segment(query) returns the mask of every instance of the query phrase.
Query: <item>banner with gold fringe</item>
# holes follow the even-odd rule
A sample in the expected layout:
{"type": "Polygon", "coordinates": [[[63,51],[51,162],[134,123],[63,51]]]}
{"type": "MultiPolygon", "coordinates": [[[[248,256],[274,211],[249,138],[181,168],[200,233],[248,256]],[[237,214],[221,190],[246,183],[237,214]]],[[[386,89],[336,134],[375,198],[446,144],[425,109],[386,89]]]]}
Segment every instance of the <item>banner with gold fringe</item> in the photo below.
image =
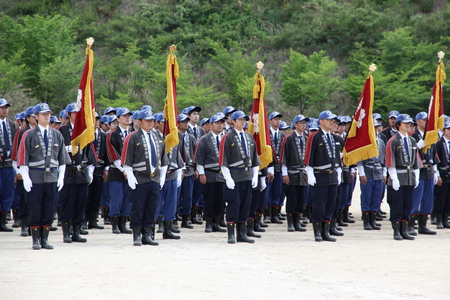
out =
{"type": "Polygon", "coordinates": [[[248,126],[248,132],[253,135],[257,148],[258,155],[261,162],[260,169],[267,167],[272,161],[272,151],[266,108],[264,97],[265,83],[264,77],[260,73],[264,65],[262,62],[258,62],[257,65],[258,71],[255,76],[255,84],[253,90],[253,97],[254,99],[251,117],[248,126]]]}
{"type": "Polygon", "coordinates": [[[173,54],[176,50],[176,46],[172,45],[170,48],[170,54],[169,54],[166,66],[167,90],[166,100],[164,110],[164,115],[166,120],[165,129],[165,139],[166,153],[171,152],[169,151],[179,143],[177,123],[177,113],[176,94],[177,90],[176,83],[176,79],[179,78],[179,68],[176,56],[173,54]]]}
{"type": "Polygon", "coordinates": [[[75,118],[71,141],[72,149],[72,154],[74,155],[95,139],[94,129],[95,117],[95,111],[94,92],[92,75],[93,73],[94,53],[91,49],[94,39],[91,37],[86,40],[87,44],[86,53],[86,61],[78,91],[77,103],[78,109],[75,118]]]}
{"type": "Polygon", "coordinates": [[[379,155],[376,139],[373,117],[372,117],[374,97],[374,84],[372,74],[376,69],[376,67],[373,63],[369,68],[369,74],[365,82],[360,99],[357,106],[348,135],[345,141],[343,149],[343,163],[348,166],[349,166],[363,160],[372,158],[379,155]]]}
{"type": "Polygon", "coordinates": [[[439,63],[436,72],[435,78],[435,82],[430,100],[429,108],[428,113],[428,118],[424,134],[424,140],[426,144],[421,150],[425,153],[432,145],[438,141],[439,137],[438,131],[443,129],[444,125],[444,115],[443,98],[442,87],[446,77],[442,60],[444,56],[444,52],[440,51],[438,54],[439,59],[439,63]]]}

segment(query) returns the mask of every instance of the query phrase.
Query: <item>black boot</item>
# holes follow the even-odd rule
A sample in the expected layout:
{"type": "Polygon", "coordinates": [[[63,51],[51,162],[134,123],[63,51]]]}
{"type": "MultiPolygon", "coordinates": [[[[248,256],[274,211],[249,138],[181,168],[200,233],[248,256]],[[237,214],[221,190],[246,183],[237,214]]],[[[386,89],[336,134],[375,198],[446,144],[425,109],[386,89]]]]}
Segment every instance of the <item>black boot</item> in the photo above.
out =
{"type": "Polygon", "coordinates": [[[294,218],[293,214],[287,214],[287,231],[290,232],[295,232],[294,223],[294,218]]]}
{"type": "Polygon", "coordinates": [[[205,221],[205,217],[203,213],[203,207],[198,207],[197,212],[197,218],[200,220],[205,221]]]}
{"type": "Polygon", "coordinates": [[[339,210],[338,212],[338,216],[337,221],[339,226],[343,227],[347,227],[349,225],[343,221],[343,210],[339,210]]]}
{"type": "Polygon", "coordinates": [[[246,222],[240,222],[242,223],[237,223],[237,242],[241,242],[254,243],[255,241],[251,239],[248,238],[247,233],[247,226],[246,222]]]}
{"type": "Polygon", "coordinates": [[[162,220],[162,216],[158,216],[157,222],[158,226],[158,228],[156,232],[159,233],[163,233],[164,231],[164,221],[162,220]]]}
{"type": "Polygon", "coordinates": [[[90,212],[90,216],[88,227],[88,229],[94,229],[92,228],[99,229],[104,229],[104,227],[99,225],[97,219],[98,214],[97,211],[93,211],[95,212],[90,212]]]}
{"type": "Polygon", "coordinates": [[[70,223],[61,223],[61,225],[63,233],[63,242],[66,243],[72,243],[72,238],[71,240],[69,229],[70,231],[70,223]]]}
{"type": "Polygon", "coordinates": [[[136,246],[142,246],[142,242],[141,235],[142,227],[139,226],[132,229],[133,235],[133,245],[136,246]]]}
{"type": "Polygon", "coordinates": [[[343,222],[350,223],[355,223],[355,221],[349,218],[349,206],[346,206],[344,210],[343,211],[343,222]]]}
{"type": "Polygon", "coordinates": [[[420,214],[417,215],[418,225],[418,232],[419,234],[423,234],[436,235],[436,232],[434,231],[429,230],[426,225],[427,223],[428,215],[420,214]]]}
{"type": "Polygon", "coordinates": [[[27,237],[29,236],[28,219],[29,218],[22,218],[21,221],[21,236],[23,237],[27,237]]]}
{"type": "Polygon", "coordinates": [[[278,206],[277,208],[278,214],[278,219],[281,220],[286,220],[286,214],[284,214],[281,212],[282,206],[278,206]]]}
{"type": "Polygon", "coordinates": [[[127,220],[127,216],[120,216],[119,219],[119,229],[121,233],[131,234],[132,232],[132,230],[127,229],[126,224],[127,220]]]}
{"type": "Polygon", "coordinates": [[[192,224],[202,225],[204,223],[198,218],[197,214],[198,210],[198,207],[194,206],[196,207],[192,207],[191,214],[191,220],[192,224]]]}
{"type": "Polygon", "coordinates": [[[377,212],[374,211],[370,212],[370,226],[371,226],[373,230],[379,230],[381,229],[380,225],[382,224],[378,224],[375,222],[376,218],[376,213],[377,212]]]}
{"type": "MultiPolygon", "coordinates": [[[[265,232],[265,229],[261,227],[262,215],[261,213],[257,213],[255,214],[254,231],[257,232],[265,232]]],[[[266,226],[267,228],[267,225],[266,226]]]]}
{"type": "Polygon", "coordinates": [[[205,230],[206,233],[210,233],[213,232],[213,224],[212,226],[213,221],[211,217],[206,217],[206,221],[205,230]]]}
{"type": "Polygon", "coordinates": [[[1,212],[0,215],[0,231],[7,232],[12,232],[13,230],[13,229],[6,226],[6,219],[7,213],[5,212],[1,212]]]}
{"type": "Polygon", "coordinates": [[[400,221],[395,221],[397,222],[392,221],[391,224],[392,224],[393,232],[393,236],[394,240],[403,240],[403,238],[400,232],[401,229],[400,228],[401,226],[400,221]]]}
{"type": "Polygon", "coordinates": [[[386,215],[381,213],[381,210],[378,210],[376,213],[376,215],[377,217],[382,219],[386,218],[386,215]]]}
{"type": "Polygon", "coordinates": [[[112,225],[111,220],[109,216],[109,207],[102,207],[102,213],[104,221],[104,225],[112,225]]]}
{"type": "Polygon", "coordinates": [[[219,224],[220,224],[220,216],[218,216],[212,219],[212,228],[213,232],[227,232],[227,230],[223,228],[221,228],[219,224]]]}
{"type": "Polygon", "coordinates": [[[345,234],[343,233],[338,231],[336,227],[336,219],[332,219],[330,223],[330,229],[329,231],[330,235],[338,236],[342,236],[345,234]]]}
{"type": "Polygon", "coordinates": [[[31,227],[32,243],[32,249],[35,250],[39,250],[41,249],[40,238],[40,227],[33,227],[32,229],[31,227]]]}
{"type": "Polygon", "coordinates": [[[322,232],[322,237],[324,241],[336,242],[336,239],[330,236],[330,232],[331,222],[329,221],[324,221],[326,222],[322,222],[322,227],[323,225],[322,232]]]}
{"type": "Polygon", "coordinates": [[[74,225],[73,228],[72,241],[75,242],[79,242],[83,243],[87,242],[87,239],[80,237],[81,227],[81,225],[74,225]]]}
{"type": "Polygon", "coordinates": [[[50,230],[50,227],[41,227],[41,247],[45,249],[53,249],[54,247],[48,243],[48,238],[50,230]]]}
{"type": "Polygon", "coordinates": [[[180,236],[174,234],[172,230],[171,231],[172,225],[172,221],[164,221],[164,226],[163,239],[180,239],[180,236]]]}
{"type": "Polygon", "coordinates": [[[414,229],[415,222],[416,218],[416,215],[410,215],[410,219],[407,222],[408,229],[407,230],[409,235],[413,236],[417,236],[417,232],[414,229]]]}
{"type": "Polygon", "coordinates": [[[271,223],[279,224],[283,224],[283,223],[280,219],[279,221],[278,215],[279,211],[278,213],[278,207],[276,206],[272,206],[271,209],[271,223]]]}
{"type": "Polygon", "coordinates": [[[253,219],[248,219],[247,224],[247,236],[249,236],[257,238],[261,238],[261,235],[255,233],[254,230],[254,226],[255,220],[253,219]]]}
{"type": "Polygon", "coordinates": [[[264,223],[268,224],[271,223],[271,207],[269,206],[264,209],[264,223]]]}
{"type": "Polygon", "coordinates": [[[225,209],[220,215],[220,219],[219,226],[225,228],[227,228],[227,223],[225,221],[225,209]]]}
{"type": "Polygon", "coordinates": [[[228,242],[230,244],[234,244],[236,243],[235,234],[235,223],[227,223],[228,242]]]}
{"type": "Polygon", "coordinates": [[[444,213],[443,216],[442,223],[445,229],[446,228],[450,228],[450,225],[448,221],[449,213],[444,213]]]}
{"type": "Polygon", "coordinates": [[[436,213],[436,228],[439,229],[444,229],[443,222],[443,214],[441,213],[436,213]]]}
{"type": "Polygon", "coordinates": [[[437,221],[436,213],[431,213],[430,216],[430,222],[432,225],[436,225],[437,221]]]}
{"type": "Polygon", "coordinates": [[[154,241],[152,235],[152,233],[154,229],[154,227],[144,227],[142,230],[142,236],[141,240],[143,245],[148,245],[155,246],[159,245],[159,243],[154,241]]]}
{"type": "Polygon", "coordinates": [[[174,225],[174,222],[178,222],[176,220],[174,221],[170,221],[171,228],[169,229],[174,233],[178,233],[182,232],[178,229],[176,229],[180,227],[174,225]]]}
{"type": "MultiPolygon", "coordinates": [[[[303,232],[307,231],[302,225],[301,217],[300,213],[297,213],[293,214],[293,224],[295,231],[298,231],[303,232]]],[[[305,225],[304,225],[305,227],[307,226],[305,225]]]]}
{"type": "Polygon", "coordinates": [[[118,216],[113,216],[115,217],[110,217],[110,218],[112,225],[112,233],[116,234],[120,234],[121,232],[119,228],[120,217],[118,216]]]}
{"type": "Polygon", "coordinates": [[[371,215],[371,212],[364,212],[362,213],[363,221],[363,226],[364,230],[371,230],[373,229],[371,225],[370,219],[371,215]]]}
{"type": "Polygon", "coordinates": [[[12,209],[12,213],[14,222],[12,226],[14,228],[19,228],[21,227],[20,222],[21,222],[19,218],[18,217],[18,209],[12,209]]]}
{"type": "Polygon", "coordinates": [[[183,228],[193,229],[195,227],[193,227],[191,222],[190,219],[190,215],[182,215],[182,219],[181,226],[183,228]]]}
{"type": "Polygon", "coordinates": [[[62,226],[60,220],[59,222],[60,211],[60,207],[56,207],[57,222],[57,226],[62,226]]]}
{"type": "Polygon", "coordinates": [[[317,242],[321,242],[323,241],[322,234],[322,224],[320,223],[313,223],[313,227],[315,240],[317,242]]]}
{"type": "Polygon", "coordinates": [[[413,236],[409,235],[408,230],[408,221],[404,220],[403,220],[399,223],[401,224],[400,227],[401,228],[400,233],[404,240],[405,239],[410,240],[414,240],[415,238],[413,236]]]}

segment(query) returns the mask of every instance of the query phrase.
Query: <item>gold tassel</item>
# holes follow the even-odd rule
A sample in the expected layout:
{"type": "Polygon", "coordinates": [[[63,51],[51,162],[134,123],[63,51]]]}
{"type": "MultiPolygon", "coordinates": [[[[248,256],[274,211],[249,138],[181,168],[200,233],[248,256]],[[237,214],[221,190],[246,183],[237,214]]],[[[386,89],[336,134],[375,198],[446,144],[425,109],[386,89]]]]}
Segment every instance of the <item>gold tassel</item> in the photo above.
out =
{"type": "Polygon", "coordinates": [[[356,130],[357,126],[357,122],[354,120],[353,119],[350,130],[348,134],[348,138],[351,138],[356,136],[357,128],[356,130]]]}

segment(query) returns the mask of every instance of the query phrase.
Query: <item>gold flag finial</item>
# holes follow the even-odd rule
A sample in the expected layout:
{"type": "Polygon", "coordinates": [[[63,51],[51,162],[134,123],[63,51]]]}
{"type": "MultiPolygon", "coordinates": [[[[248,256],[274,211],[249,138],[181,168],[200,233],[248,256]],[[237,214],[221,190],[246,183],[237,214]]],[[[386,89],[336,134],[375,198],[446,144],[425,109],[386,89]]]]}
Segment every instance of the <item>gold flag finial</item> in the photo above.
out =
{"type": "Polygon", "coordinates": [[[177,50],[176,45],[172,44],[174,45],[171,45],[169,49],[170,49],[170,53],[173,54],[176,50],[176,48],[177,50]]]}
{"type": "Polygon", "coordinates": [[[437,54],[437,55],[439,59],[439,64],[441,62],[445,55],[446,54],[442,51],[439,51],[437,54]]]}
{"type": "Polygon", "coordinates": [[[87,44],[90,49],[91,47],[92,46],[94,42],[94,38],[90,37],[86,39],[86,44],[87,44]]]}
{"type": "Polygon", "coordinates": [[[263,70],[264,64],[264,63],[260,61],[257,63],[256,62],[256,66],[258,70],[258,72],[261,72],[262,68],[263,70]]]}
{"type": "Polygon", "coordinates": [[[369,70],[371,73],[375,71],[377,68],[375,64],[371,64],[369,67],[369,70]]]}

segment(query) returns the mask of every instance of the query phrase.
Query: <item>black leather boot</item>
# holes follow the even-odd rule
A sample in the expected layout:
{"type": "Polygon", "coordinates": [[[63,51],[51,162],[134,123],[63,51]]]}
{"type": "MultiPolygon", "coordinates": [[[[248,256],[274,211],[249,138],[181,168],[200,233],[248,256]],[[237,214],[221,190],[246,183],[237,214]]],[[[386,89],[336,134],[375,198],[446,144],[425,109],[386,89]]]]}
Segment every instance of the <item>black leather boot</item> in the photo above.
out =
{"type": "Polygon", "coordinates": [[[213,232],[227,232],[227,230],[223,228],[221,228],[220,223],[220,216],[218,216],[212,219],[212,228],[213,232]]]}
{"type": "Polygon", "coordinates": [[[313,223],[314,237],[316,242],[321,242],[323,241],[322,234],[322,224],[320,223],[313,223]]]}
{"type": "Polygon", "coordinates": [[[410,219],[407,222],[408,229],[407,230],[409,235],[413,236],[417,236],[417,232],[414,229],[415,222],[416,218],[416,215],[410,215],[410,219]]]}
{"type": "Polygon", "coordinates": [[[255,241],[251,239],[248,238],[247,233],[247,226],[246,222],[240,222],[242,223],[237,223],[237,242],[241,242],[254,243],[255,241]]]}
{"type": "Polygon", "coordinates": [[[430,222],[432,225],[436,225],[437,220],[436,215],[436,213],[431,213],[430,216],[430,222]]]}
{"type": "Polygon", "coordinates": [[[73,242],[77,242],[86,243],[87,241],[87,239],[81,237],[80,234],[81,229],[81,225],[75,225],[77,226],[73,226],[73,230],[72,239],[73,242]]]}
{"type": "Polygon", "coordinates": [[[29,236],[28,219],[29,218],[22,218],[21,221],[21,236],[23,237],[27,237],[29,236]]]}
{"type": "Polygon", "coordinates": [[[293,214],[287,214],[287,231],[290,232],[295,232],[294,223],[294,218],[293,214]]]}
{"type": "Polygon", "coordinates": [[[247,236],[249,236],[257,238],[261,238],[261,235],[255,233],[254,230],[254,219],[248,219],[247,224],[247,236]]]}
{"type": "Polygon", "coordinates": [[[200,218],[199,220],[197,213],[198,215],[198,207],[194,206],[196,207],[192,207],[191,214],[191,220],[192,224],[202,225],[203,223],[203,222],[200,218]]]}
{"type": "Polygon", "coordinates": [[[118,216],[113,216],[115,217],[110,217],[110,218],[112,225],[112,233],[116,234],[120,234],[121,232],[119,228],[120,217],[118,216]]]}
{"type": "Polygon", "coordinates": [[[230,244],[234,244],[236,243],[235,234],[235,223],[227,223],[228,242],[230,244]]]}
{"type": "Polygon", "coordinates": [[[163,233],[164,231],[164,221],[162,220],[162,216],[158,216],[157,222],[158,226],[158,228],[156,232],[159,233],[163,233]]]}
{"type": "Polygon", "coordinates": [[[127,220],[127,216],[120,216],[119,219],[119,229],[121,233],[130,234],[132,233],[132,230],[127,229],[126,224],[127,220]]]}
{"type": "Polygon", "coordinates": [[[276,206],[272,206],[271,209],[271,223],[279,224],[283,224],[283,223],[280,219],[279,221],[278,214],[278,207],[276,206]]]}
{"type": "Polygon", "coordinates": [[[97,219],[97,215],[98,217],[97,211],[93,211],[95,212],[90,212],[89,220],[88,229],[94,229],[92,228],[99,229],[104,229],[104,227],[99,225],[97,219]]]}
{"type": "Polygon", "coordinates": [[[212,226],[213,221],[211,217],[206,217],[206,221],[205,230],[206,233],[210,233],[213,232],[213,224],[212,226]]]}
{"type": "Polygon", "coordinates": [[[6,226],[6,219],[7,213],[5,212],[1,212],[0,215],[0,231],[7,232],[13,232],[13,229],[6,226]]]}
{"type": "Polygon", "coordinates": [[[178,233],[182,232],[178,229],[180,227],[176,226],[175,226],[174,222],[178,222],[176,220],[174,221],[170,221],[171,228],[169,229],[174,233],[178,233]]]}
{"type": "Polygon", "coordinates": [[[330,235],[338,236],[342,236],[345,234],[343,233],[338,231],[336,227],[336,219],[332,219],[330,222],[330,232],[329,230],[330,235]]]}
{"type": "Polygon", "coordinates": [[[418,232],[419,234],[423,234],[436,235],[436,232],[434,231],[429,230],[426,225],[427,223],[428,215],[420,214],[417,215],[418,225],[418,232]]]}
{"type": "Polygon", "coordinates": [[[268,224],[271,223],[271,207],[269,206],[264,209],[264,223],[268,224]]]}
{"type": "Polygon", "coordinates": [[[172,230],[171,229],[172,225],[172,221],[164,221],[164,226],[163,239],[180,239],[180,236],[174,234],[172,230]]]}
{"type": "Polygon", "coordinates": [[[133,245],[136,246],[142,246],[142,242],[141,235],[142,227],[139,226],[132,229],[133,235],[133,245]]]}
{"type": "Polygon", "coordinates": [[[294,214],[293,215],[293,224],[295,231],[298,231],[303,232],[307,231],[306,228],[302,228],[307,226],[302,223],[302,222],[300,213],[296,213],[294,214]]]}
{"type": "Polygon", "coordinates": [[[338,212],[338,216],[337,221],[339,226],[343,227],[347,227],[349,225],[343,221],[343,210],[339,210],[338,212]]]}
{"type": "Polygon", "coordinates": [[[50,227],[42,227],[40,228],[41,232],[41,247],[45,249],[53,249],[54,247],[48,243],[48,238],[50,230],[50,227]]]}
{"type": "Polygon", "coordinates": [[[12,209],[12,213],[14,222],[12,226],[12,228],[19,228],[21,227],[20,223],[21,221],[18,217],[18,209],[12,209]]]}
{"type": "Polygon", "coordinates": [[[394,240],[403,240],[403,238],[400,232],[401,230],[401,225],[400,221],[395,221],[397,222],[391,221],[392,226],[393,230],[393,236],[394,240]]]}
{"type": "Polygon", "coordinates": [[[225,221],[225,209],[220,215],[220,219],[219,226],[225,228],[227,228],[227,223],[225,221]]]}
{"type": "Polygon", "coordinates": [[[183,228],[193,229],[195,227],[193,227],[191,222],[190,219],[190,215],[182,215],[182,219],[181,226],[183,228]]]}
{"type": "Polygon", "coordinates": [[[413,236],[409,235],[408,230],[408,221],[404,220],[400,222],[400,233],[403,238],[403,239],[410,240],[414,240],[415,238],[413,236]]]}
{"type": "Polygon", "coordinates": [[[141,240],[143,245],[147,245],[156,246],[160,244],[152,239],[152,232],[154,229],[154,227],[144,227],[141,232],[142,232],[142,236],[141,240]]]}
{"type": "Polygon", "coordinates": [[[370,226],[371,226],[373,230],[380,230],[381,228],[381,224],[377,224],[375,220],[376,220],[376,213],[377,212],[373,211],[371,212],[370,213],[370,226]]]}
{"type": "Polygon", "coordinates": [[[262,213],[256,213],[255,218],[255,225],[257,225],[256,222],[256,220],[259,220],[258,224],[259,228],[258,231],[259,229],[263,230],[265,230],[260,232],[264,232],[266,230],[263,228],[267,228],[269,226],[263,221],[264,217],[262,213]]]}
{"type": "Polygon", "coordinates": [[[343,211],[343,222],[350,223],[355,223],[355,221],[350,218],[349,217],[349,206],[346,206],[344,210],[343,211]]]}
{"type": "Polygon", "coordinates": [[[286,220],[286,214],[285,214],[281,212],[282,208],[282,206],[277,206],[278,215],[278,219],[281,220],[286,220]]]}
{"type": "Polygon", "coordinates": [[[59,221],[60,211],[60,207],[56,207],[57,222],[57,226],[61,226],[61,222],[59,221]]]}
{"type": "Polygon", "coordinates": [[[324,221],[326,222],[322,222],[322,227],[323,225],[322,232],[322,237],[324,241],[336,242],[336,239],[330,236],[330,232],[331,222],[329,221],[324,221]]]}
{"type": "Polygon", "coordinates": [[[450,228],[450,225],[448,220],[449,214],[450,213],[444,213],[443,216],[442,223],[445,229],[446,228],[450,228]]]}
{"type": "Polygon", "coordinates": [[[102,207],[102,213],[104,221],[104,225],[111,225],[111,221],[109,215],[109,207],[102,207]]]}
{"type": "Polygon", "coordinates": [[[444,229],[443,222],[443,214],[441,213],[436,213],[436,228],[439,229],[444,229]]]}
{"type": "Polygon", "coordinates": [[[379,218],[382,218],[383,219],[387,217],[386,215],[381,213],[381,210],[379,210],[376,212],[376,216],[379,218]]]}
{"type": "Polygon", "coordinates": [[[61,223],[61,225],[63,233],[63,242],[66,243],[72,243],[72,238],[71,240],[69,229],[70,231],[70,223],[61,223]]]}
{"type": "Polygon", "coordinates": [[[267,231],[261,226],[262,217],[262,214],[258,213],[255,214],[254,227],[254,231],[257,232],[263,232],[267,231]]]}
{"type": "Polygon", "coordinates": [[[40,227],[33,227],[32,229],[31,227],[32,243],[32,249],[35,250],[39,250],[41,249],[40,238],[40,227]]]}
{"type": "Polygon", "coordinates": [[[363,226],[364,230],[371,230],[373,229],[371,225],[370,218],[370,214],[372,213],[368,212],[363,212],[362,214],[363,222],[363,226]]]}

